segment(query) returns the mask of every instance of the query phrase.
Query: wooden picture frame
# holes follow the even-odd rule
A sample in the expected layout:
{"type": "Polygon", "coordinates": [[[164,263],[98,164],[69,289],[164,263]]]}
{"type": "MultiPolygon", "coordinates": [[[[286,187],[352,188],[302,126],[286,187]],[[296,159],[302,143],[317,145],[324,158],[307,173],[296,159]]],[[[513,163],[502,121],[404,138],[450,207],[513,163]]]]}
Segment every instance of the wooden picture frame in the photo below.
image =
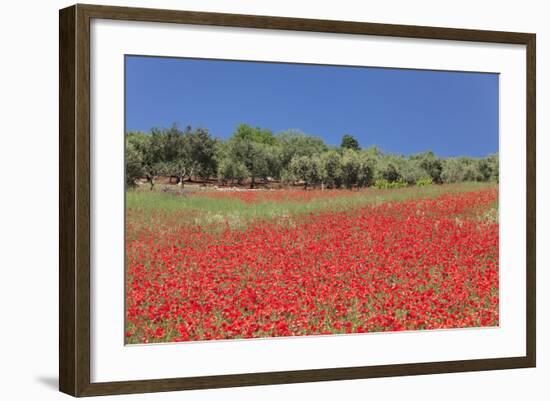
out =
{"type": "Polygon", "coordinates": [[[164,10],[87,5],[80,4],[60,10],[59,21],[60,35],[59,39],[60,53],[59,86],[60,162],[59,213],[60,219],[59,322],[59,391],[75,396],[86,396],[260,385],[444,373],[534,367],[536,359],[536,326],[535,221],[536,217],[535,156],[535,64],[536,34],[381,24],[355,22],[164,10]],[[527,142],[526,243],[526,356],[422,363],[273,372],[94,383],[90,381],[91,345],[90,321],[90,116],[90,20],[101,19],[167,23],[349,34],[526,45],[527,98],[526,138],[527,142]]]}

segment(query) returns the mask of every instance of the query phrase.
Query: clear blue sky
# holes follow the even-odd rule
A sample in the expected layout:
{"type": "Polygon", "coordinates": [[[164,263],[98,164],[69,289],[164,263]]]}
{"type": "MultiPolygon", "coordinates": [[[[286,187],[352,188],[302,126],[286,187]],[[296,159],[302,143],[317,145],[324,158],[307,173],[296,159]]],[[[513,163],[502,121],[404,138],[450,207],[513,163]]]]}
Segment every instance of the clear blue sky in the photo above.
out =
{"type": "Polygon", "coordinates": [[[499,79],[497,74],[426,71],[374,68],[228,61],[126,56],[126,129],[148,131],[153,127],[169,127],[175,122],[183,127],[188,126],[208,128],[213,136],[226,139],[231,135],[238,124],[243,123],[270,129],[276,132],[292,128],[322,137],[328,144],[339,145],[343,134],[349,133],[355,136],[363,148],[375,144],[387,152],[408,154],[430,150],[441,156],[484,156],[498,151],[499,79]]]}

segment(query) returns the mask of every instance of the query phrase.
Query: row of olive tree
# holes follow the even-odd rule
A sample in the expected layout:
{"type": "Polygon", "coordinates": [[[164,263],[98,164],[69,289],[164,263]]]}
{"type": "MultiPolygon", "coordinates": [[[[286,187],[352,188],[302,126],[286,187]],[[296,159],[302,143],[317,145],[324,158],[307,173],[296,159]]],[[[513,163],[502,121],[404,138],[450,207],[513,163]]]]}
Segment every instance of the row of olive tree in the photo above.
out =
{"type": "Polygon", "coordinates": [[[186,179],[198,178],[204,180],[215,178],[222,184],[249,184],[252,189],[257,183],[278,180],[291,184],[302,183],[304,187],[315,186],[334,188],[344,187],[349,188],[370,186],[376,183],[408,185],[418,183],[436,183],[470,181],[498,181],[498,154],[482,158],[439,158],[432,151],[409,156],[386,154],[376,147],[361,149],[357,140],[352,135],[343,135],[341,147],[328,147],[321,138],[305,134],[297,130],[290,130],[275,134],[269,130],[240,124],[230,139],[225,141],[214,139],[207,130],[200,128],[193,130],[190,126],[183,130],[174,125],[168,129],[154,129],[149,133],[131,132],[126,135],[126,180],[128,185],[135,185],[138,179],[145,178],[153,189],[157,176],[169,176],[182,185],[186,179]]]}
{"type": "Polygon", "coordinates": [[[181,186],[186,178],[197,177],[205,179],[216,175],[217,171],[216,155],[215,154],[219,141],[211,137],[207,130],[200,128],[193,130],[189,126],[183,131],[174,125],[169,129],[154,129],[148,134],[141,132],[131,132],[126,135],[126,181],[129,186],[135,185],[136,181],[141,178],[146,178],[152,189],[158,176],[167,176],[174,177],[181,186]]]}

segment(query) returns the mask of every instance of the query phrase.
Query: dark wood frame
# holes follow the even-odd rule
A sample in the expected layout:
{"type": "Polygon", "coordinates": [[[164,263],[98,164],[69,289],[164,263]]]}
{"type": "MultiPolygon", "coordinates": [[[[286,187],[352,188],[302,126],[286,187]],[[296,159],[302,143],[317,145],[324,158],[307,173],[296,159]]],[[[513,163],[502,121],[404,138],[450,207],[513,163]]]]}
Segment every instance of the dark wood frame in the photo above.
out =
{"type": "Polygon", "coordinates": [[[60,231],[59,326],[59,391],[75,396],[85,396],[212,388],[366,378],[535,367],[536,361],[536,317],[535,226],[536,214],[535,161],[536,79],[536,34],[365,23],[355,22],[164,10],[88,5],[79,4],[60,10],[59,18],[60,95],[59,112],[60,135],[59,216],[60,231]],[[90,383],[90,22],[91,18],[221,26],[400,37],[518,44],[526,46],[527,86],[527,174],[526,309],[526,356],[518,357],[323,369],[180,378],[90,383]]]}

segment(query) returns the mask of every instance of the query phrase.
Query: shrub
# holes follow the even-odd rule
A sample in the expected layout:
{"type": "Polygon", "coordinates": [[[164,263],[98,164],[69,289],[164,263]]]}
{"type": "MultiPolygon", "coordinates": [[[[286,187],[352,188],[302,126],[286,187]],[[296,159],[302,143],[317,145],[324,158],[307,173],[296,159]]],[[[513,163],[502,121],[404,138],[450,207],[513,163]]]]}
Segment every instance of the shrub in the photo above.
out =
{"type": "Polygon", "coordinates": [[[401,178],[400,179],[390,184],[391,186],[391,188],[404,188],[408,186],[408,183],[401,178]]]}
{"type": "Polygon", "coordinates": [[[399,180],[392,182],[389,181],[385,179],[379,179],[375,181],[374,186],[379,189],[388,189],[403,188],[408,186],[407,182],[400,178],[399,180]]]}
{"type": "Polygon", "coordinates": [[[378,189],[387,189],[389,185],[389,182],[385,179],[377,179],[376,181],[375,179],[374,187],[378,189]]]}
{"type": "Polygon", "coordinates": [[[433,180],[432,177],[424,177],[416,181],[416,186],[424,186],[433,184],[433,180]]]}

